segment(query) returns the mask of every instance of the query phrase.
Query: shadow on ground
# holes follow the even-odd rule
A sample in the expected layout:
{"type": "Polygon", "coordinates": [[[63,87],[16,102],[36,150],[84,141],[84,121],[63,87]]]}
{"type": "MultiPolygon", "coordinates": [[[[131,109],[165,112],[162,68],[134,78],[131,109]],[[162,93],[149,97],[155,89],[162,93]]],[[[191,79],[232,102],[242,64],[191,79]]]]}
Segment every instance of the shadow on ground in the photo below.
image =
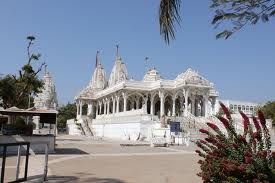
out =
{"type": "Polygon", "coordinates": [[[61,155],[76,154],[90,154],[77,148],[56,148],[55,151],[55,153],[53,154],[57,155],[61,155]]]}
{"type": "MultiPolygon", "coordinates": [[[[77,182],[90,183],[127,183],[123,181],[118,179],[110,178],[99,178],[93,177],[81,178],[74,176],[56,176],[52,175],[54,176],[48,176],[47,181],[44,182],[47,183],[73,183],[77,182]]],[[[41,183],[42,181],[40,177],[42,176],[40,175],[38,176],[29,177],[27,183],[41,183]]]]}
{"type": "Polygon", "coordinates": [[[56,141],[83,141],[85,140],[77,139],[56,139],[56,141]]]}

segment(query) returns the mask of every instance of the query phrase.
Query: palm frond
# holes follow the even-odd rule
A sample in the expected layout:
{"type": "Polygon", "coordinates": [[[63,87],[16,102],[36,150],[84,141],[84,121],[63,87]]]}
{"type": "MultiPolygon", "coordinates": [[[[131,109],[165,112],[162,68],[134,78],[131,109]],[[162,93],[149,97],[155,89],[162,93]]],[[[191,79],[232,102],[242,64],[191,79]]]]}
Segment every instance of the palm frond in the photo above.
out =
{"type": "Polygon", "coordinates": [[[180,12],[181,0],[160,0],[159,13],[160,35],[161,34],[168,45],[171,39],[175,39],[175,24],[176,22],[179,26],[180,24],[181,19],[180,12]]]}

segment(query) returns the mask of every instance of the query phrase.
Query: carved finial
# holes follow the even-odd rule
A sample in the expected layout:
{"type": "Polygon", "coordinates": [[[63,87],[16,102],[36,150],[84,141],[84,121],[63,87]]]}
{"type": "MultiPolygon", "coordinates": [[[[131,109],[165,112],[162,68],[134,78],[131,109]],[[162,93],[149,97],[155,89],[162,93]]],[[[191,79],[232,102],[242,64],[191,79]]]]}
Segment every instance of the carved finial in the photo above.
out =
{"type": "Polygon", "coordinates": [[[95,67],[96,67],[100,64],[99,57],[99,51],[97,51],[96,54],[96,63],[95,67]]]}
{"type": "Polygon", "coordinates": [[[148,63],[149,57],[145,57],[145,71],[146,73],[149,69],[148,63]]]}
{"type": "Polygon", "coordinates": [[[117,43],[116,48],[116,58],[119,59],[119,45],[117,43]]]}
{"type": "Polygon", "coordinates": [[[46,65],[45,63],[44,68],[45,76],[47,73],[47,63],[46,65]]]}

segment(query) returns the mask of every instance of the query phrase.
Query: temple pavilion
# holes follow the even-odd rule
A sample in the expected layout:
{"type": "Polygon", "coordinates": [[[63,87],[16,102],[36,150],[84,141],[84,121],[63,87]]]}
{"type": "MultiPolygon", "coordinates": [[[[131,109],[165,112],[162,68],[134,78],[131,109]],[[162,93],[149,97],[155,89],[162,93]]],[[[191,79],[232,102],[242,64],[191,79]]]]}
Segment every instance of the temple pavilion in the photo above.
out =
{"type": "Polygon", "coordinates": [[[147,138],[149,131],[152,125],[160,122],[161,118],[173,119],[173,117],[178,119],[190,116],[195,117],[207,117],[213,115],[218,93],[215,89],[213,84],[196,71],[189,68],[184,72],[178,75],[175,79],[171,80],[164,79],[155,68],[149,69],[142,80],[137,80],[129,79],[127,68],[125,63],[120,55],[117,47],[115,62],[109,77],[108,78],[103,66],[100,61],[99,52],[96,53],[95,69],[92,75],[92,78],[87,87],[80,92],[75,98],[77,109],[77,121],[83,125],[86,132],[95,136],[101,136],[113,138],[123,138],[133,134],[147,138]],[[83,114],[83,106],[87,105],[87,114],[83,114]]]}

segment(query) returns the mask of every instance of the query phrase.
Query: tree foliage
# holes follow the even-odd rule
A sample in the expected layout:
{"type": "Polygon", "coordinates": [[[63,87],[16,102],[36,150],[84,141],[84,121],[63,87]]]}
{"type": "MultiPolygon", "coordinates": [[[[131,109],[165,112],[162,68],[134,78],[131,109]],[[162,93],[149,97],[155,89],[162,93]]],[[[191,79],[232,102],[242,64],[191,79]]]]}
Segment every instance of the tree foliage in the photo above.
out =
{"type": "Polygon", "coordinates": [[[212,21],[216,28],[222,24],[231,26],[229,28],[216,35],[216,38],[224,38],[226,39],[232,35],[232,34],[241,29],[248,24],[256,24],[260,20],[263,22],[268,22],[271,17],[275,15],[275,0],[212,0],[211,8],[215,9],[215,15],[212,21]]]}
{"type": "Polygon", "coordinates": [[[275,182],[275,152],[271,153],[271,144],[269,132],[266,126],[266,122],[262,112],[260,110],[257,117],[259,118],[253,117],[253,126],[252,124],[247,116],[242,112],[240,112],[243,118],[244,131],[242,133],[238,133],[235,128],[229,111],[222,103],[221,105],[227,118],[222,117],[218,117],[228,133],[223,133],[214,123],[206,123],[212,131],[203,129],[199,131],[207,136],[204,140],[198,140],[196,143],[201,150],[195,150],[202,158],[199,162],[202,171],[198,174],[202,178],[204,182],[230,182],[234,183],[257,182],[264,182],[268,183],[275,182]]]}
{"type": "Polygon", "coordinates": [[[181,17],[180,14],[180,10],[181,0],[162,0],[160,1],[159,12],[159,19],[160,29],[160,33],[163,37],[165,41],[169,44],[170,40],[171,39],[175,39],[175,22],[178,24],[180,24],[181,17]]]}
{"type": "Polygon", "coordinates": [[[69,103],[64,106],[63,106],[58,109],[58,113],[57,124],[58,128],[64,128],[66,127],[66,123],[68,119],[72,119],[76,118],[76,114],[77,110],[76,105],[75,103],[69,103]]]}
{"type": "Polygon", "coordinates": [[[261,109],[259,110],[263,111],[263,112],[266,117],[267,118],[272,120],[273,125],[275,125],[275,101],[270,101],[268,102],[263,106],[259,108],[261,109]]]}
{"type": "MultiPolygon", "coordinates": [[[[256,24],[260,19],[262,22],[266,22],[275,15],[275,0],[210,0],[211,3],[210,8],[214,10],[214,16],[212,22],[215,28],[219,27],[223,24],[226,28],[216,35],[216,38],[223,38],[227,39],[234,33],[241,29],[248,24],[256,24]]],[[[169,44],[170,40],[175,38],[175,23],[180,24],[181,18],[180,11],[182,0],[160,0],[159,13],[160,34],[164,39],[167,44],[169,44]]]]}
{"type": "Polygon", "coordinates": [[[35,95],[40,92],[43,87],[43,81],[38,78],[38,74],[42,69],[42,68],[45,64],[46,63],[42,63],[38,69],[34,70],[32,63],[38,61],[41,56],[38,52],[38,54],[34,53],[31,53],[31,47],[33,44],[34,39],[35,41],[35,37],[31,36],[27,37],[28,42],[27,51],[28,59],[26,64],[22,66],[23,67],[19,70],[18,75],[7,75],[0,79],[0,96],[2,99],[2,106],[5,108],[16,106],[22,108],[29,108],[28,104],[29,96],[31,95],[35,95]]]}

